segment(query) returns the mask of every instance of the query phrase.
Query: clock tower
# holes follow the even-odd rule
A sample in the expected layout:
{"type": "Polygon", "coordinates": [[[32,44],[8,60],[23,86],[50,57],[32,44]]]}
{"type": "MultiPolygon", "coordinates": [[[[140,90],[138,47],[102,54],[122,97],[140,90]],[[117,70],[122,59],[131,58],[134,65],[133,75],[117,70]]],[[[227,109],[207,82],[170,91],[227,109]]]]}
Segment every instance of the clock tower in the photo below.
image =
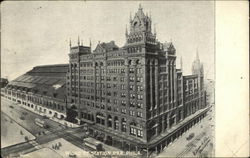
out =
{"type": "Polygon", "coordinates": [[[153,34],[151,28],[152,22],[151,17],[149,17],[147,13],[146,16],[143,11],[143,9],[140,4],[138,10],[135,14],[133,20],[130,14],[130,32],[128,33],[127,29],[125,34],[126,38],[126,42],[125,47],[127,48],[131,46],[139,45],[143,45],[146,46],[146,44],[153,45],[157,45],[156,37],[156,33],[153,34]]]}

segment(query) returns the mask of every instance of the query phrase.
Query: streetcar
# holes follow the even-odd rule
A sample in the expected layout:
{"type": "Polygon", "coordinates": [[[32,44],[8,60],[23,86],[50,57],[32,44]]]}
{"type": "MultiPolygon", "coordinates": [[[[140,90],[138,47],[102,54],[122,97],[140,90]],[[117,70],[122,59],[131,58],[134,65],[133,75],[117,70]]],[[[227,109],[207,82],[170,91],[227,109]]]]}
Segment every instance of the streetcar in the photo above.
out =
{"type": "Polygon", "coordinates": [[[35,124],[39,126],[44,128],[48,128],[48,126],[45,121],[38,118],[35,119],[35,124]]]}
{"type": "Polygon", "coordinates": [[[83,144],[86,145],[86,146],[91,148],[97,151],[103,151],[104,150],[102,146],[102,143],[92,138],[88,137],[89,138],[84,138],[83,140],[83,144]]]}

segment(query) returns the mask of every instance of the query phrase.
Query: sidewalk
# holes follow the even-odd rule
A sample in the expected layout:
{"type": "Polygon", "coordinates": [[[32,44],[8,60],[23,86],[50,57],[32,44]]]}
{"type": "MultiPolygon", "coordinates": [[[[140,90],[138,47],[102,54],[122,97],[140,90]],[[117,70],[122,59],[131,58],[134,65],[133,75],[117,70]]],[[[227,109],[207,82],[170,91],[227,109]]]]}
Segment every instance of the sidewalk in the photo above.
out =
{"type": "MultiPolygon", "coordinates": [[[[210,124],[209,120],[207,120],[211,117],[209,116],[201,120],[202,121],[191,128],[174,142],[167,147],[157,156],[155,157],[170,157],[183,156],[194,157],[193,153],[192,153],[198,146],[204,138],[204,137],[208,136],[210,137],[211,133],[212,132],[208,131],[210,124]],[[195,135],[192,139],[188,141],[186,138],[187,137],[192,133],[196,134],[195,135]],[[202,135],[203,132],[205,132],[205,135],[202,135]]],[[[198,156],[197,154],[196,157],[198,156]]]]}

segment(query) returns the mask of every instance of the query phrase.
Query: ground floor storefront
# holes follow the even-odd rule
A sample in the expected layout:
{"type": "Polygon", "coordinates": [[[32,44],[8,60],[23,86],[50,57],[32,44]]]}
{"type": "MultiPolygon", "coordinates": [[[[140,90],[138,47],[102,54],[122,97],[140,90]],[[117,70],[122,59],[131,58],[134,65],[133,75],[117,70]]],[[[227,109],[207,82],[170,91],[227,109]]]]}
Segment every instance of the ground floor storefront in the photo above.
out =
{"type": "Polygon", "coordinates": [[[79,127],[79,125],[69,122],[65,120],[66,116],[66,113],[63,113],[59,111],[57,111],[53,109],[48,108],[39,104],[34,103],[30,101],[22,99],[15,97],[12,96],[7,94],[2,94],[1,92],[1,96],[15,103],[16,103],[22,107],[32,112],[51,119],[54,121],[69,127],[79,127]]]}
{"type": "Polygon", "coordinates": [[[153,153],[157,155],[158,154],[165,148],[176,140],[189,130],[195,125],[199,123],[207,114],[208,108],[201,111],[200,111],[194,115],[191,116],[182,122],[181,122],[159,137],[148,143],[139,142],[139,143],[132,139],[128,137],[121,137],[120,135],[113,133],[112,132],[99,127],[99,126],[88,124],[88,134],[92,137],[108,145],[110,145],[120,149],[124,151],[134,151],[134,152],[142,154],[144,156],[148,156],[152,154],[153,153]]]}

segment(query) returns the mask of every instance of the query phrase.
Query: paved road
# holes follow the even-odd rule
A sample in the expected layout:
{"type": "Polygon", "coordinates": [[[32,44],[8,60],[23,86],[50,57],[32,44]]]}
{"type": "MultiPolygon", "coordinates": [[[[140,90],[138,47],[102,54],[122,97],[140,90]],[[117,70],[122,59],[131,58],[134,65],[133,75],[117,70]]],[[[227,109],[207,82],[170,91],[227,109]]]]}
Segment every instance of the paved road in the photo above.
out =
{"type": "Polygon", "coordinates": [[[34,135],[36,135],[36,139],[31,141],[7,147],[1,149],[1,155],[4,157],[10,155],[8,154],[21,153],[25,153],[26,150],[30,151],[38,149],[39,147],[40,146],[44,144],[59,138],[63,138],[73,144],[85,150],[92,150],[83,146],[82,141],[79,137],[78,137],[72,134],[80,132],[83,130],[80,128],[67,128],[58,123],[48,119],[45,120],[49,124],[50,128],[46,130],[45,129],[38,126],[34,123],[35,118],[39,118],[44,120],[45,119],[41,116],[31,112],[23,108],[18,104],[16,104],[4,98],[1,98],[1,106],[2,104],[1,112],[7,115],[22,126],[27,130],[34,135]],[[37,134],[42,131],[45,131],[45,134],[39,135],[37,134]],[[20,119],[21,116],[24,116],[26,118],[24,120],[20,119]],[[14,106],[11,109],[10,106],[14,106]]]}
{"type": "MultiPolygon", "coordinates": [[[[214,139],[213,134],[213,129],[211,128],[211,124],[215,124],[213,122],[213,112],[208,112],[208,115],[197,124],[190,129],[180,137],[161,152],[157,157],[167,157],[165,156],[172,157],[194,157],[194,156],[198,157],[199,155],[200,154],[194,155],[193,154],[193,153],[207,137],[210,139],[210,142],[213,142],[214,139]],[[193,138],[190,141],[186,140],[186,136],[187,137],[192,133],[194,133],[195,134],[193,138]],[[212,118],[211,120],[209,119],[212,118]]],[[[211,148],[210,151],[205,148],[203,150],[211,153],[211,148]]]]}

